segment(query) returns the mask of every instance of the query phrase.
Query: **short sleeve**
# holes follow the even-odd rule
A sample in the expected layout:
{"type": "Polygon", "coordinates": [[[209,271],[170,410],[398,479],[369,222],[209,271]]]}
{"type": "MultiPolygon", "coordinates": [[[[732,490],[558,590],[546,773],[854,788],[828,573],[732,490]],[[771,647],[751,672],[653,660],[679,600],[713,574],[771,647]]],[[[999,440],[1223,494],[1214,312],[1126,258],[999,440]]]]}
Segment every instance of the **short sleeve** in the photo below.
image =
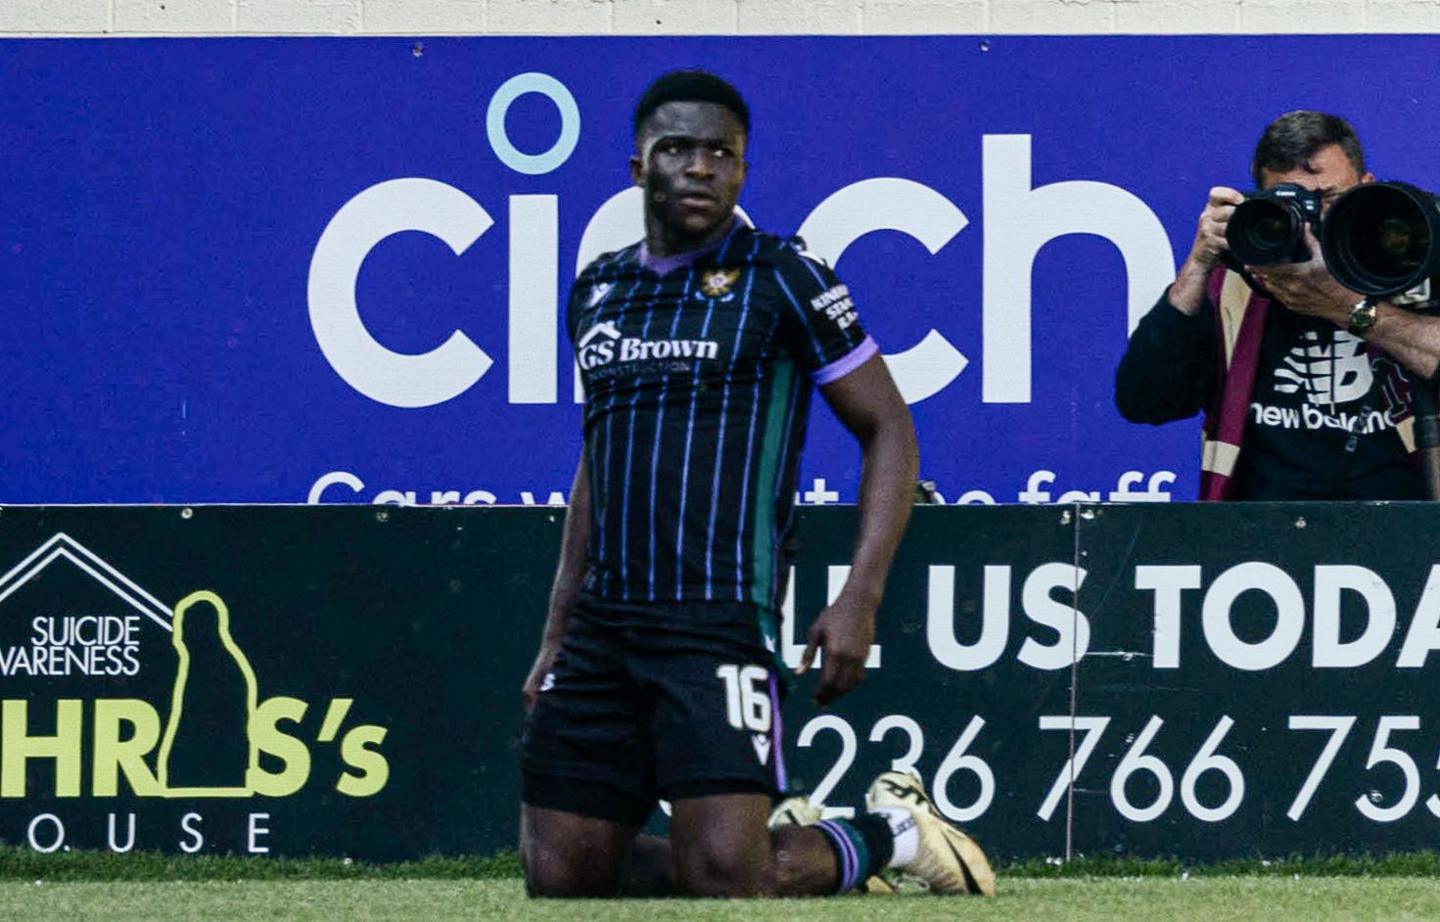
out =
{"type": "Polygon", "coordinates": [[[578,340],[578,328],[585,305],[589,298],[593,296],[597,273],[597,261],[589,264],[571,286],[567,301],[565,321],[566,328],[573,345],[578,340]]]}
{"type": "Polygon", "coordinates": [[[851,293],[828,266],[793,243],[783,247],[774,269],[782,303],[781,336],[799,366],[807,372],[816,384],[823,385],[840,379],[879,352],[878,346],[863,328],[851,293]]]}
{"type": "Polygon", "coordinates": [[[622,281],[625,274],[625,268],[633,254],[635,246],[624,250],[602,254],[584,268],[570,288],[565,314],[565,325],[573,344],[577,344],[582,332],[582,324],[588,329],[588,317],[594,314],[594,309],[605,301],[622,281]]]}

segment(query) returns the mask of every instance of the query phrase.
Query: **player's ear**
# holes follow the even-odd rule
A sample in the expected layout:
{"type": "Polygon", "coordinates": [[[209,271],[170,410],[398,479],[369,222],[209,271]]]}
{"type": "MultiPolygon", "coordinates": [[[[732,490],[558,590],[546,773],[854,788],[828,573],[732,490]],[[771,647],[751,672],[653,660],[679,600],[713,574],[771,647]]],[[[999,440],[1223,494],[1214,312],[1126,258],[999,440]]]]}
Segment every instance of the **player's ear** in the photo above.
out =
{"type": "Polygon", "coordinates": [[[631,155],[629,159],[629,166],[632,183],[636,185],[641,185],[643,176],[643,163],[638,152],[631,155]]]}

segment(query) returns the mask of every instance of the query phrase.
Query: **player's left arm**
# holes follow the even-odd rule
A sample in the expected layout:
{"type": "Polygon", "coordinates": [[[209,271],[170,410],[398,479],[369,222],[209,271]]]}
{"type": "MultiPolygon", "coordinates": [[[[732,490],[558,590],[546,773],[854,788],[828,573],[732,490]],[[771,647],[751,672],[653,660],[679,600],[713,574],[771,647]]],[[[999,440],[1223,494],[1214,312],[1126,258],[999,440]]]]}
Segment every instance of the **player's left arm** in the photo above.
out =
{"type": "Polygon", "coordinates": [[[874,637],[876,615],[882,599],[889,570],[910,515],[918,469],[918,447],[912,417],[881,355],[875,354],[841,378],[821,386],[819,391],[845,427],[856,437],[863,455],[859,500],[859,522],[850,574],[837,599],[821,612],[809,631],[807,647],[798,672],[809,669],[817,649],[825,651],[821,679],[815,698],[822,706],[852,690],[864,678],[865,662],[874,637]]]}
{"type": "Polygon", "coordinates": [[[798,238],[776,251],[775,280],[782,293],[781,333],[796,363],[809,375],[844,426],[857,438],[863,455],[859,503],[860,519],[850,575],[836,600],[822,611],[811,627],[798,673],[807,672],[818,649],[825,651],[821,680],[814,698],[822,706],[853,689],[864,678],[865,663],[875,632],[875,620],[890,566],[909,517],[918,469],[918,449],[911,415],[890,374],[875,340],[866,333],[849,290],[826,264],[804,251],[798,238]]]}

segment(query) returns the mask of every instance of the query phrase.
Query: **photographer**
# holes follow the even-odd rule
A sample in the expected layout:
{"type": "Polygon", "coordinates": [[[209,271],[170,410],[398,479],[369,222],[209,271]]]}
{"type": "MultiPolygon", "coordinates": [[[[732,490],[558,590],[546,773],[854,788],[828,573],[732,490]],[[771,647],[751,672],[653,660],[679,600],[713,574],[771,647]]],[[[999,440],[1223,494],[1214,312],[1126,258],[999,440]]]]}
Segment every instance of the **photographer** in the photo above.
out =
{"type": "MultiPolygon", "coordinates": [[[[1319,244],[1307,225],[1304,232],[1310,255],[1306,261],[1249,268],[1257,291],[1238,272],[1225,268],[1227,223],[1245,195],[1228,187],[1211,188],[1192,249],[1173,283],[1133,333],[1116,375],[1116,405],[1128,421],[1159,424],[1204,412],[1201,500],[1425,499],[1426,492],[1414,449],[1410,386],[1429,386],[1440,362],[1440,318],[1412,314],[1386,303],[1368,304],[1333,279],[1322,261],[1319,244]]],[[[1322,214],[1349,187],[1373,181],[1354,130],[1343,119],[1314,111],[1287,112],[1266,127],[1254,152],[1251,176],[1262,191],[1290,182],[1318,194],[1322,214]]]]}

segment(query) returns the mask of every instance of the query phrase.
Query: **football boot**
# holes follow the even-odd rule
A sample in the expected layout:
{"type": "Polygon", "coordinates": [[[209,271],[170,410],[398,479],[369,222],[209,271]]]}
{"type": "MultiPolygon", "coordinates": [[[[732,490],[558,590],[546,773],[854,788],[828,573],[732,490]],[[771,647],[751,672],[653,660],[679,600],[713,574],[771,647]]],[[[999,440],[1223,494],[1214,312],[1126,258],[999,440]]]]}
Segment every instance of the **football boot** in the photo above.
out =
{"type": "Polygon", "coordinates": [[[919,779],[908,772],[890,771],[880,775],[866,794],[867,807],[901,809],[909,812],[917,827],[918,843],[915,857],[899,869],[926,881],[932,893],[994,896],[996,889],[995,874],[988,859],[978,843],[957,826],[945,819],[929,800],[919,779]]]}

